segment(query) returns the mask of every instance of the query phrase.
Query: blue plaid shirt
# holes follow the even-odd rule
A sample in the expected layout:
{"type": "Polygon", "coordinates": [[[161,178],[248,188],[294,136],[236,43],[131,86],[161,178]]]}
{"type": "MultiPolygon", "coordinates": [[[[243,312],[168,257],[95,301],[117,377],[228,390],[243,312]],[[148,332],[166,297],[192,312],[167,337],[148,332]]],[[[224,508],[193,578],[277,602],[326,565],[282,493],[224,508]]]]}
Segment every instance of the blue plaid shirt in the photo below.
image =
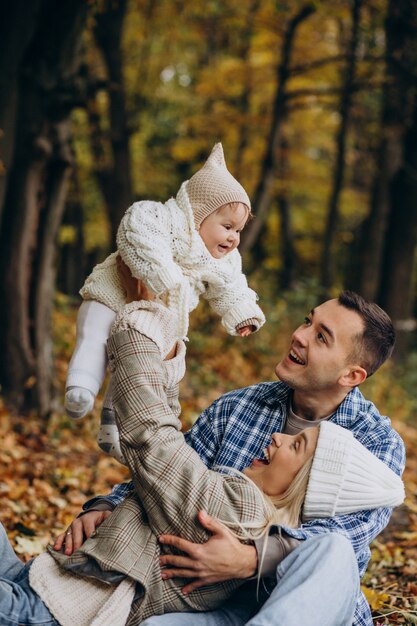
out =
{"type": "MultiPolygon", "coordinates": [[[[262,383],[225,394],[204,411],[193,426],[186,434],[186,440],[198,453],[205,464],[210,468],[218,466],[229,466],[242,470],[250,464],[254,458],[261,458],[264,449],[270,442],[272,433],[282,431],[285,425],[287,408],[292,390],[283,382],[262,383]]],[[[389,418],[380,415],[374,404],[366,400],[358,388],[353,388],[329,420],[350,430],[357,439],[400,476],[405,466],[405,451],[403,442],[391,425],[389,418]]],[[[288,534],[300,540],[328,532],[337,532],[346,536],[351,542],[357,558],[360,576],[364,574],[370,558],[369,544],[385,527],[390,519],[391,509],[380,509],[310,521],[295,529],[285,529],[288,534]]],[[[364,595],[359,594],[353,626],[373,626],[370,609],[364,595]]],[[[103,498],[114,506],[120,503],[133,488],[132,483],[125,483],[114,487],[110,495],[103,498]]],[[[85,504],[85,508],[91,508],[98,499],[94,498],[85,504]]]]}

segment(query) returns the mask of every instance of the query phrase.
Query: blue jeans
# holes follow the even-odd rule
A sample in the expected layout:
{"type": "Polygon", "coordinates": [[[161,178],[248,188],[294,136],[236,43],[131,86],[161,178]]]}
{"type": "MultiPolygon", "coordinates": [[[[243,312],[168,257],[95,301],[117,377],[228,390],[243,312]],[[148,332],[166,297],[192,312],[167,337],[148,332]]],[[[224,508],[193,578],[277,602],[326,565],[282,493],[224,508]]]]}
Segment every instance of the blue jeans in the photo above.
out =
{"type": "Polygon", "coordinates": [[[178,613],[152,617],[142,622],[141,626],[297,626],[305,624],[309,626],[352,626],[354,612],[359,591],[359,577],[357,564],[351,544],[345,537],[335,534],[327,534],[306,540],[280,563],[277,569],[277,584],[269,597],[262,607],[238,605],[234,602],[227,602],[222,608],[215,611],[200,613],[178,613]],[[254,610],[259,609],[257,613],[253,615],[254,610]]]}
{"type": "Polygon", "coordinates": [[[29,584],[29,575],[30,563],[25,565],[21,562],[12,549],[3,525],[0,522],[0,626],[59,626],[41,599],[32,589],[29,584]]]}

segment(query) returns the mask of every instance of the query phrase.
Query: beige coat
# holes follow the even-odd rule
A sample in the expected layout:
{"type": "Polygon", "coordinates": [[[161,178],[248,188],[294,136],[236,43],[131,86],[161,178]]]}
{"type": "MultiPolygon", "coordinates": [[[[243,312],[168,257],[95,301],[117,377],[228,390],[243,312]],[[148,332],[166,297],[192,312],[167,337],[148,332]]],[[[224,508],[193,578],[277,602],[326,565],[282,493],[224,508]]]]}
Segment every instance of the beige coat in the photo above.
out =
{"type": "Polygon", "coordinates": [[[176,534],[194,542],[205,542],[209,535],[199,525],[195,517],[202,508],[215,517],[237,525],[265,520],[266,512],[262,495],[251,482],[238,477],[221,474],[208,469],[200,459],[195,451],[186,444],[180,430],[178,396],[178,372],[184,369],[184,345],[172,361],[162,361],[158,347],[155,343],[135,330],[127,330],[113,335],[109,341],[109,359],[115,386],[114,401],[123,452],[131,470],[136,492],[131,494],[96,531],[95,535],[70,557],[53,554],[66,570],[114,583],[127,576],[137,582],[137,593],[132,605],[127,625],[138,624],[148,616],[167,612],[211,610],[220,605],[242,582],[236,580],[199,589],[185,597],[180,591],[185,582],[178,579],[163,581],[160,574],[158,555],[169,549],[159,545],[157,538],[162,533],[176,534]]]}

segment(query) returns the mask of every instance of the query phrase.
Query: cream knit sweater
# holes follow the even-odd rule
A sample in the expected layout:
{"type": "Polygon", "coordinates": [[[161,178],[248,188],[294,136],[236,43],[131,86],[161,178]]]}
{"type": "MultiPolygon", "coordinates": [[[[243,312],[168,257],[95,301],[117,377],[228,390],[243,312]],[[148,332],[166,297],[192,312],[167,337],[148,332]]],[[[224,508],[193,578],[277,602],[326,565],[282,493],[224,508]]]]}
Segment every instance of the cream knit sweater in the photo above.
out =
{"type": "Polygon", "coordinates": [[[120,225],[117,238],[118,253],[113,253],[102,263],[96,266],[79,293],[87,300],[97,300],[117,312],[125,303],[125,294],[116,270],[116,258],[119,252],[135,277],[143,280],[156,295],[165,297],[169,308],[177,315],[180,338],[187,335],[189,312],[196,308],[200,294],[207,299],[212,307],[221,317],[223,325],[230,334],[237,335],[236,327],[249,320],[257,330],[265,323],[265,316],[257,304],[257,295],[248,285],[242,270],[241,256],[236,249],[222,259],[217,260],[210,255],[195,227],[193,213],[186,189],[184,182],[175,199],[168,200],[165,204],[151,201],[135,202],[127,211],[120,225]]]}

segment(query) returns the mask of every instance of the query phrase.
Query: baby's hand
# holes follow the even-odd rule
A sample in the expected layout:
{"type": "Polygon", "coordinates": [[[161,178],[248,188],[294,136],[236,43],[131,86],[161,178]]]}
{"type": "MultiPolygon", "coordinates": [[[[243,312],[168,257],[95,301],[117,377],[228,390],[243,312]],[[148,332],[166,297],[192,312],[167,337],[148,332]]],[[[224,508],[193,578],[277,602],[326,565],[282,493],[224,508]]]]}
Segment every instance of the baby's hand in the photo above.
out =
{"type": "Polygon", "coordinates": [[[248,336],[254,332],[254,327],[250,325],[246,326],[245,326],[238,329],[237,332],[241,337],[245,337],[248,336]]]}

